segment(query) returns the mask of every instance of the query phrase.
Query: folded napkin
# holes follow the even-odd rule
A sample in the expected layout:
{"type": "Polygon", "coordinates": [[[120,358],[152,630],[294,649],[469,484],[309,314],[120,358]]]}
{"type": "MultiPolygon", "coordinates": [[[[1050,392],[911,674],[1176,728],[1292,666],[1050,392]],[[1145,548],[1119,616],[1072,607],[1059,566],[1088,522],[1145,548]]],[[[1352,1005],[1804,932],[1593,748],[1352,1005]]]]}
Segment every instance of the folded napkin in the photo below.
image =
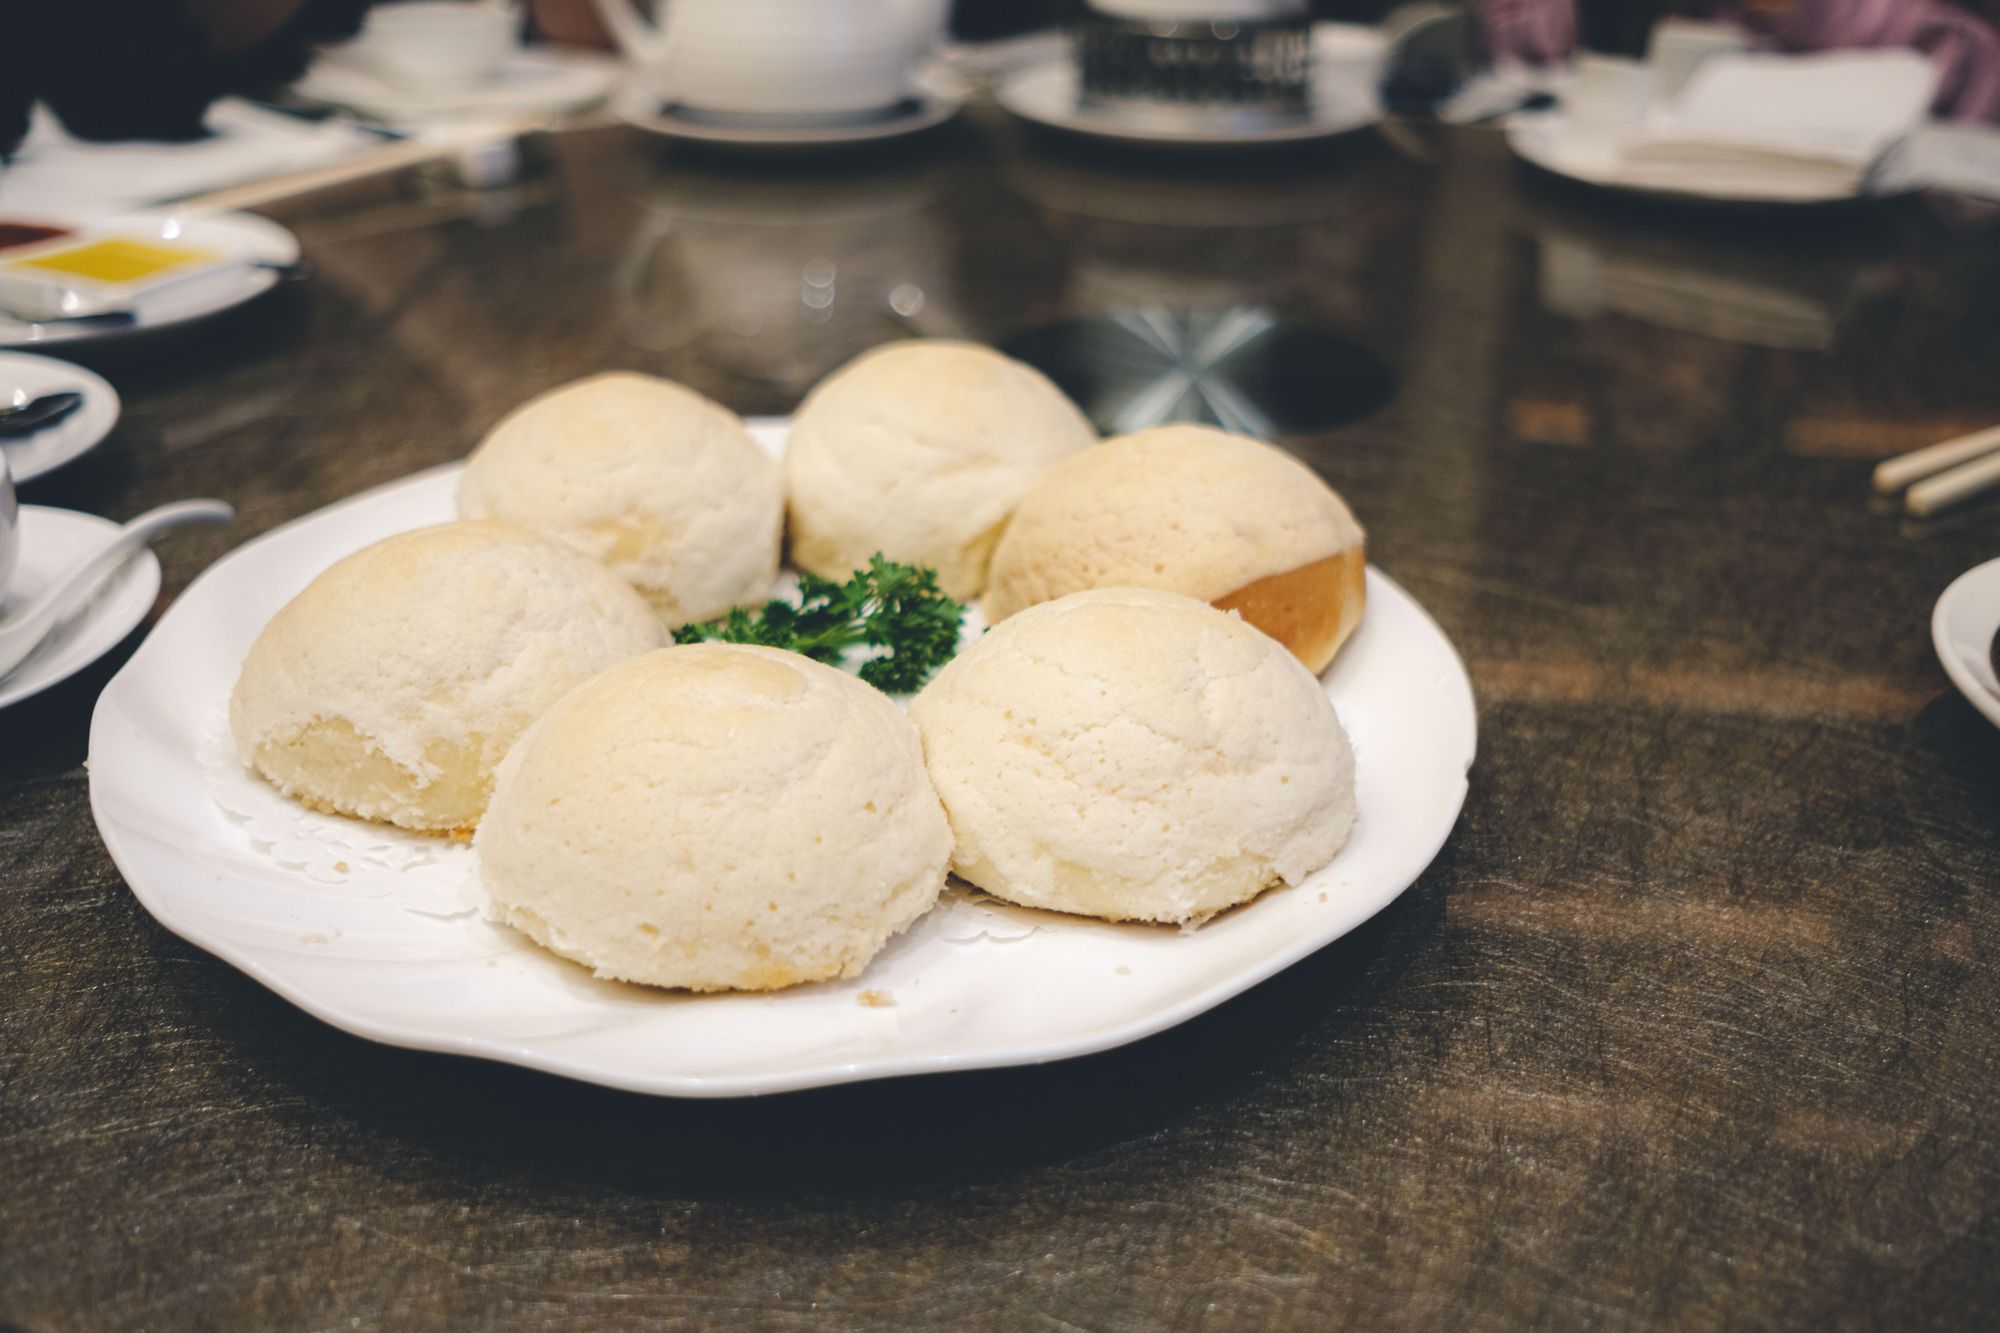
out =
{"type": "Polygon", "coordinates": [[[1937,73],[1925,56],[1904,48],[1790,56],[1746,53],[1717,55],[1703,62],[1674,103],[1651,116],[1643,130],[1623,147],[1622,165],[1631,177],[1660,172],[1809,180],[1860,188],[1872,164],[1891,146],[1923,123],[1936,90],[1937,73]]]}
{"type": "Polygon", "coordinates": [[[2000,127],[1983,125],[1932,123],[1917,130],[1893,152],[1877,175],[1877,184],[1882,190],[1927,189],[1951,192],[1991,201],[2000,201],[2000,127]]]}
{"type": "Polygon", "coordinates": [[[210,137],[186,143],[125,142],[91,143],[72,138],[44,106],[36,106],[30,130],[15,158],[0,171],[0,210],[12,214],[72,214],[122,211],[323,166],[381,147],[380,137],[341,123],[309,121],[265,110],[236,98],[216,102],[206,119],[210,137]]]}

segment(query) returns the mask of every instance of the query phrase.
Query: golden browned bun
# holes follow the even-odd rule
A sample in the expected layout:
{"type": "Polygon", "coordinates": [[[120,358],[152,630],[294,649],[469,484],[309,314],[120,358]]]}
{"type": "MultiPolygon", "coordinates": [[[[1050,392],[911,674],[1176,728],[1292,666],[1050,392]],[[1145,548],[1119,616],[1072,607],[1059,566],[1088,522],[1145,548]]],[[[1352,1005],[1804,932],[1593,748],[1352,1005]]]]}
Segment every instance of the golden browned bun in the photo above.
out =
{"type": "Polygon", "coordinates": [[[1145,587],[1177,592],[1232,611],[1283,644],[1314,673],[1322,672],[1360,621],[1365,601],[1364,533],[1345,503],[1316,474],[1292,457],[1260,442],[1201,426],[1175,425],[1108,440],[1069,458],[1048,472],[1023,499],[994,553],[983,609],[995,624],[1028,607],[1092,587],[1145,587]]]}

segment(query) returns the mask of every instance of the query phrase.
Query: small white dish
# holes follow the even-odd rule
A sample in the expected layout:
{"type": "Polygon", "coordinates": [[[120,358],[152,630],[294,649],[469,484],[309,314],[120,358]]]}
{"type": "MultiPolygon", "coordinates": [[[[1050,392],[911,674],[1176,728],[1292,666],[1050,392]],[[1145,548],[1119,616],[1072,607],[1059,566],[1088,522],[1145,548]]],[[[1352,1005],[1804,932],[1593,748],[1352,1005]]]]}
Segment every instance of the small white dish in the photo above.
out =
{"type": "Polygon", "coordinates": [[[81,236],[122,235],[181,243],[222,253],[232,262],[186,279],[149,288],[135,296],[130,306],[136,318],[130,323],[108,326],[57,321],[34,325],[0,314],[0,348],[45,346],[70,343],[102,344],[137,337],[218,314],[262,295],[280,280],[280,273],[269,266],[295,265],[300,255],[298,240],[289,230],[263,217],[238,212],[190,213],[160,210],[98,218],[34,218],[28,220],[66,227],[81,236]]]}
{"type": "Polygon", "coordinates": [[[1343,135],[1380,121],[1381,107],[1377,83],[1385,42],[1379,31],[1360,25],[1318,22],[1312,26],[1315,64],[1312,108],[1300,119],[1198,129],[1157,125],[1111,110],[1083,105],[1080,93],[1080,76],[1070,48],[1010,71],[1002,78],[995,95],[1001,106],[1017,117],[1035,124],[1092,138],[1170,148],[1205,149],[1307,142],[1343,135]]]}
{"type": "Polygon", "coordinates": [[[25,436],[0,437],[0,448],[17,484],[37,478],[90,451],[108,435],[119,419],[122,404],[115,390],[103,378],[79,366],[52,358],[12,352],[0,352],[0,405],[10,401],[17,392],[29,399],[49,393],[71,391],[83,394],[83,403],[77,410],[44,429],[25,436]]]}
{"type": "MultiPolygon", "coordinates": [[[[110,651],[145,620],[159,592],[162,570],[151,551],[140,551],[112,576],[93,600],[47,638],[9,674],[0,677],[0,709],[15,704],[65,680],[110,651]]],[[[0,616],[26,604],[109,543],[120,525],[99,517],[60,509],[25,505],[20,508],[20,547],[17,566],[0,601],[0,616]]]]}
{"type": "Polygon", "coordinates": [[[607,100],[622,73],[618,63],[600,55],[557,48],[518,50],[494,75],[466,88],[441,91],[418,91],[390,82],[337,46],[324,52],[290,91],[300,99],[394,125],[479,117],[559,115],[585,111],[607,100]]]}
{"type": "MultiPolygon", "coordinates": [[[[1359,822],[1336,860],[1298,887],[1278,889],[1189,933],[976,903],[957,890],[853,979],[762,994],[696,996],[600,981],[481,915],[467,846],[314,813],[287,801],[243,771],[227,734],[226,705],[244,654],[268,618],[330,563],[385,536],[454,517],[460,467],[452,464],[367,492],[261,536],[210,567],[186,590],[100,697],[91,728],[89,771],[93,813],[107,847],[139,902],[165,926],[330,1024],[380,1042],[511,1062],[585,1081],[659,1095],[723,1098],[920,1073],[1046,1062],[1119,1046],[1188,1020],[1277,973],[1365,922],[1417,879],[1450,834],[1463,800],[1477,732],[1470,682],[1450,642],[1412,597],[1372,568],[1364,623],[1322,680],[1354,742],[1359,822]]],[[[751,424],[766,450],[781,455],[787,422],[751,424]]]]}
{"type": "Polygon", "coordinates": [[[663,99],[659,92],[634,84],[621,93],[613,103],[613,113],[627,125],[665,138],[739,151],[785,152],[820,148],[833,149],[891,140],[927,131],[954,118],[964,106],[966,94],[953,77],[940,71],[917,81],[908,100],[877,117],[827,123],[768,123],[695,112],[663,99]]]}
{"type": "Polygon", "coordinates": [[[1932,617],[1932,637],[1935,650],[1948,676],[1968,701],[1990,721],[2000,727],[2000,677],[1996,677],[1992,657],[1995,636],[2000,633],[2000,558],[1976,566],[1953,581],[1939,598],[1932,617]]]}
{"type": "Polygon", "coordinates": [[[1855,184],[1784,173],[1657,164],[1638,169],[1623,161],[1617,137],[1579,128],[1560,111],[1517,115],[1505,127],[1509,146],[1519,158],[1551,174],[1599,188],[1685,201],[1748,206],[1807,206],[1836,204],[1870,196],[1855,184]]]}

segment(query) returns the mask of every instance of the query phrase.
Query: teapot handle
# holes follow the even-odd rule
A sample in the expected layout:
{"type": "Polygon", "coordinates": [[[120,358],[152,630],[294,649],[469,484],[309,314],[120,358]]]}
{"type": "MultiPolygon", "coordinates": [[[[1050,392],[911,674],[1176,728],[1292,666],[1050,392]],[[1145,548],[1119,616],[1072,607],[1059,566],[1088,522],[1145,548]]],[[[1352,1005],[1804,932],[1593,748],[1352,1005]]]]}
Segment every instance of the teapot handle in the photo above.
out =
{"type": "MultiPolygon", "coordinates": [[[[595,6],[621,49],[633,62],[643,67],[657,68],[666,61],[670,43],[660,23],[650,22],[639,10],[637,0],[594,0],[595,6]]],[[[663,20],[665,7],[671,0],[654,0],[655,16],[663,20]]]]}

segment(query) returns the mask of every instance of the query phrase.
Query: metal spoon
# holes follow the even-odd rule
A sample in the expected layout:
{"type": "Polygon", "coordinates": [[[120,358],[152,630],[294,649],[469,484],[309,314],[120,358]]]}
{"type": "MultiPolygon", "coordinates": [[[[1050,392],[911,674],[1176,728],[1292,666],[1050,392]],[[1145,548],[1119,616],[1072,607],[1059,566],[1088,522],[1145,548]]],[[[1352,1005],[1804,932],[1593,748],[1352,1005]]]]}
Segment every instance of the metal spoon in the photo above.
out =
{"type": "Polygon", "coordinates": [[[130,554],[164,532],[190,523],[227,522],[234,517],[233,507],[219,500],[204,499],[173,503],[150,510],[124,526],[104,549],[86,560],[39,597],[0,620],[0,681],[4,678],[39,646],[53,629],[81,605],[130,554]]]}
{"type": "Polygon", "coordinates": [[[53,425],[81,407],[85,397],[77,391],[59,391],[41,395],[22,403],[0,409],[0,436],[18,437],[34,433],[53,425]]]}

